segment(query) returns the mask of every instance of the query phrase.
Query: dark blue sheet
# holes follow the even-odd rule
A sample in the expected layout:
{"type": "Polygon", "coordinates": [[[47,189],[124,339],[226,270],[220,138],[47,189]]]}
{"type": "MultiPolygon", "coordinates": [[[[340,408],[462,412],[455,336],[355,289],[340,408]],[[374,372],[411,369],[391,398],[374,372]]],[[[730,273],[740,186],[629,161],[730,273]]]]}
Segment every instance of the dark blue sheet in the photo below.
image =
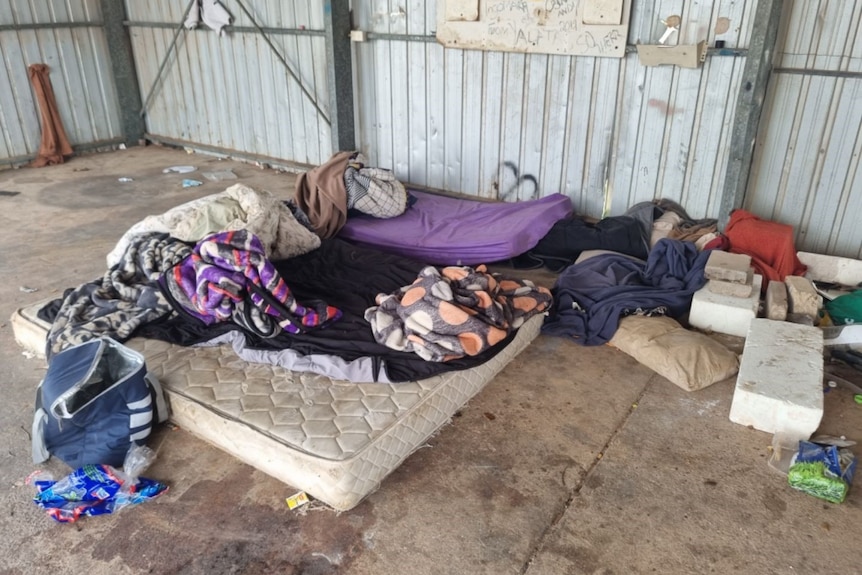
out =
{"type": "Polygon", "coordinates": [[[601,345],[610,340],[618,328],[620,318],[633,313],[663,313],[671,317],[679,317],[687,313],[690,307],[692,294],[705,284],[704,269],[710,252],[699,252],[694,244],[665,238],[659,241],[651,251],[645,264],[622,255],[612,254],[600,255],[566,268],[560,275],[553,289],[554,306],[543,327],[543,333],[574,338],[576,342],[585,345],[601,345]]]}

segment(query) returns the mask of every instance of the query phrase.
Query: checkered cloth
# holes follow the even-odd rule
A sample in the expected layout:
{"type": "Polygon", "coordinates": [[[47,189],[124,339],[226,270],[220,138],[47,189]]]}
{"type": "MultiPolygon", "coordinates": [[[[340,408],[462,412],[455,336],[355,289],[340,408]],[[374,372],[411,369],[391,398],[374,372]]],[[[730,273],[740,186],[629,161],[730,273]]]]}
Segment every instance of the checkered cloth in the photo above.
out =
{"type": "Polygon", "coordinates": [[[403,184],[397,180],[392,172],[386,169],[365,167],[366,161],[361,153],[357,152],[352,156],[344,173],[344,180],[347,192],[347,209],[354,209],[377,218],[392,218],[405,212],[407,205],[407,193],[403,184]]]}

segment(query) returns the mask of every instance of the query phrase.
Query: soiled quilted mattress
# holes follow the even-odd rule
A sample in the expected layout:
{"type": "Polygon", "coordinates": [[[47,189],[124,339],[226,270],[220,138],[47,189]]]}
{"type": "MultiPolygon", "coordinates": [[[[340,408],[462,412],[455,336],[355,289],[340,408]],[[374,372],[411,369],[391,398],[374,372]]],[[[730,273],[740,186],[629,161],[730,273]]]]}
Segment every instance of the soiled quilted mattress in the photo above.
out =
{"type": "MultiPolygon", "coordinates": [[[[382,480],[444,424],[538,335],[544,317],[539,315],[526,322],[505,349],[478,366],[405,383],[349,383],[314,374],[294,372],[274,365],[249,363],[238,358],[230,346],[186,347],[152,339],[134,338],[126,344],[144,354],[148,368],[161,380],[171,407],[173,422],[252,466],[340,510],[350,509],[379,487],[382,480]]],[[[17,342],[32,352],[43,356],[48,324],[36,316],[39,304],[18,310],[11,318],[17,342]]]]}

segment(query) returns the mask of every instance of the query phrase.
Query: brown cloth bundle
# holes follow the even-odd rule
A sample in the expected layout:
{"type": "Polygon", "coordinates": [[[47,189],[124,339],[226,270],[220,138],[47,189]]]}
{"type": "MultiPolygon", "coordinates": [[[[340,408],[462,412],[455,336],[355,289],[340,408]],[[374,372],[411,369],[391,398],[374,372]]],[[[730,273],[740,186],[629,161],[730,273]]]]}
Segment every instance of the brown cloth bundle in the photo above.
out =
{"type": "Polygon", "coordinates": [[[347,194],[344,179],[344,173],[353,152],[343,151],[335,154],[325,163],[298,177],[296,183],[295,199],[299,207],[308,217],[316,233],[322,238],[330,238],[337,234],[346,221],[347,217],[347,194]]]}
{"type": "Polygon", "coordinates": [[[60,117],[50,79],[48,66],[44,64],[32,64],[28,69],[31,82],[38,101],[41,117],[42,131],[40,147],[38,155],[29,165],[31,168],[64,163],[64,156],[72,155],[73,151],[69,142],[60,117]]]}

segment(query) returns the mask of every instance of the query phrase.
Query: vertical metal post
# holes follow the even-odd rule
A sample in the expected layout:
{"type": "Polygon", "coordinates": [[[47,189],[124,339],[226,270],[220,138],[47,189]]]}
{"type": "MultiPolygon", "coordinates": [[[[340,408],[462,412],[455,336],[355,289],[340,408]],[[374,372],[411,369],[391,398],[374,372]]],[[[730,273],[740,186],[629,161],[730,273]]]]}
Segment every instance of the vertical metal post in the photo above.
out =
{"type": "Polygon", "coordinates": [[[103,25],[109,50],[113,81],[118,99],[123,137],[127,145],[136,145],[143,137],[146,129],[144,119],[140,116],[141,102],[140,89],[135,67],[129,32],[123,23],[127,19],[124,0],[100,0],[103,25]]]}
{"type": "Polygon", "coordinates": [[[742,206],[747,189],[751,169],[753,152],[768,83],[773,65],[774,52],[780,24],[783,0],[757,0],[757,4],[746,61],[736,106],[731,135],[730,152],[723,189],[719,204],[719,220],[722,227],[727,223],[731,211],[742,206]]]}
{"type": "Polygon", "coordinates": [[[351,25],[349,2],[342,0],[325,0],[325,30],[330,110],[330,116],[333,152],[352,150],[356,149],[354,119],[354,99],[350,33],[351,25]]]}

